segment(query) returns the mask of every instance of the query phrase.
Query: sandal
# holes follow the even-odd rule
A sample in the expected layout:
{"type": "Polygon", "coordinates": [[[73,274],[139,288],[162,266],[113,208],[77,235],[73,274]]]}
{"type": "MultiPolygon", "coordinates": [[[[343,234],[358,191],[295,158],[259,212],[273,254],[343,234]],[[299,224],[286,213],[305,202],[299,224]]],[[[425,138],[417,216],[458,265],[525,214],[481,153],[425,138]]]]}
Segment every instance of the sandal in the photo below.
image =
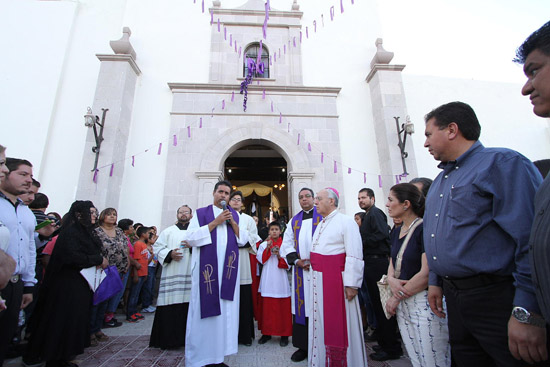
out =
{"type": "Polygon", "coordinates": [[[90,346],[93,347],[98,346],[98,344],[99,344],[97,339],[95,335],[93,333],[90,337],[90,346]]]}
{"type": "Polygon", "coordinates": [[[109,340],[109,336],[100,331],[95,334],[96,340],[100,342],[108,341],[109,340]]]}

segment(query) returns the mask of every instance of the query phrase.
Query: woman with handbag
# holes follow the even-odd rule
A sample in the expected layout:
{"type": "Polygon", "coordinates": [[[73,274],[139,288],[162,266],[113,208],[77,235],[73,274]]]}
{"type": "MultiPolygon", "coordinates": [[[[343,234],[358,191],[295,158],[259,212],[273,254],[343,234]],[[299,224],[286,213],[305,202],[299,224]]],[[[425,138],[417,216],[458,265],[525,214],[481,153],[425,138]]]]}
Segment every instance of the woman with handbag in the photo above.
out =
{"type": "Polygon", "coordinates": [[[390,287],[392,295],[386,303],[385,307],[388,315],[396,314],[401,336],[413,366],[451,366],[451,360],[447,320],[438,317],[430,310],[427,295],[429,269],[423,243],[423,232],[422,219],[425,199],[422,193],[415,185],[408,183],[402,183],[392,187],[386,205],[390,217],[402,220],[402,225],[394,229],[390,234],[391,248],[391,257],[387,275],[387,281],[390,287]]]}

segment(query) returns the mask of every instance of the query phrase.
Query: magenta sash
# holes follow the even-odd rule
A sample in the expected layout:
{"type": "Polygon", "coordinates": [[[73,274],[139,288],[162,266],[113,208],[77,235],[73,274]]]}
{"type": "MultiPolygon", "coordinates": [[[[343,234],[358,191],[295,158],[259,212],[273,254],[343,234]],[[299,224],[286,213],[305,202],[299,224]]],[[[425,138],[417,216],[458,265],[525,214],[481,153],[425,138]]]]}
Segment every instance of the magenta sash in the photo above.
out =
{"type": "Polygon", "coordinates": [[[326,358],[325,363],[326,367],[347,367],[347,351],[348,347],[347,328],[344,287],[343,282],[342,272],[345,268],[345,253],[336,255],[323,255],[311,252],[311,264],[313,271],[322,272],[323,302],[324,337],[326,352],[326,358]]]}
{"type": "MultiPolygon", "coordinates": [[[[294,298],[295,308],[295,321],[297,324],[306,325],[305,302],[303,280],[303,269],[295,265],[294,268],[294,282],[295,288],[294,292],[296,293],[294,298]]],[[[299,235],[302,225],[303,215],[303,211],[300,211],[297,215],[293,217],[291,223],[294,236],[294,246],[300,259],[299,235]]],[[[323,217],[318,214],[315,207],[313,207],[312,228],[312,237],[315,232],[317,226],[323,217]]]]}
{"type": "MultiPolygon", "coordinates": [[[[218,284],[219,279],[218,272],[217,243],[217,229],[215,228],[210,232],[211,238],[211,243],[207,245],[200,247],[199,288],[200,293],[201,319],[221,314],[220,303],[220,288],[218,284]]],[[[239,258],[238,260],[239,252],[235,234],[231,225],[227,224],[227,245],[225,255],[221,286],[221,298],[232,301],[234,297],[234,291],[236,286],[239,258]]],[[[200,226],[207,225],[215,219],[214,217],[212,205],[197,210],[197,216],[200,226]]],[[[228,207],[235,221],[239,224],[239,216],[232,208],[228,207]]]]}

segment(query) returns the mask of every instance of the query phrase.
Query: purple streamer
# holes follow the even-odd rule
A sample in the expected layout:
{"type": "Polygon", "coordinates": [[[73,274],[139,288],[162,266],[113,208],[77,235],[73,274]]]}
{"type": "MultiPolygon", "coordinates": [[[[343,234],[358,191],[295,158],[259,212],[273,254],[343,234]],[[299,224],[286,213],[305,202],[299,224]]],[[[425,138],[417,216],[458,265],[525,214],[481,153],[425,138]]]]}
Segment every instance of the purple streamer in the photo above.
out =
{"type": "Polygon", "coordinates": [[[279,60],[281,57],[281,51],[279,47],[279,60]]]}
{"type": "Polygon", "coordinates": [[[227,30],[225,26],[224,27],[224,40],[227,40],[227,30]]]}
{"type": "Polygon", "coordinates": [[[109,176],[112,177],[114,170],[114,164],[115,163],[111,164],[110,172],[109,176]]]}
{"type": "Polygon", "coordinates": [[[199,123],[199,128],[202,128],[203,120],[201,116],[199,123]]]}
{"type": "MultiPolygon", "coordinates": [[[[240,94],[244,93],[243,106],[245,112],[247,108],[248,92],[248,85],[251,84],[253,78],[254,72],[257,74],[264,74],[265,67],[263,62],[255,63],[254,60],[247,58],[248,73],[244,81],[241,83],[240,94]]],[[[259,85],[259,80],[258,83],[259,85]]]]}
{"type": "Polygon", "coordinates": [[[230,34],[230,48],[232,45],[233,39],[232,38],[232,34],[230,34]]]}
{"type": "Polygon", "coordinates": [[[306,38],[308,38],[309,37],[308,32],[308,28],[306,25],[306,38]]]}
{"type": "Polygon", "coordinates": [[[159,143],[159,146],[158,150],[157,155],[160,155],[162,150],[162,143],[159,143]]]}
{"type": "Polygon", "coordinates": [[[297,145],[300,145],[300,133],[298,133],[297,145]]]}
{"type": "Polygon", "coordinates": [[[395,175],[395,180],[396,184],[399,184],[399,176],[397,175],[395,175]]]}
{"type": "Polygon", "coordinates": [[[135,156],[132,156],[132,164],[131,162],[132,167],[135,167],[135,156]]]}
{"type": "Polygon", "coordinates": [[[189,137],[190,139],[191,135],[190,126],[187,126],[188,139],[189,137]]]}
{"type": "Polygon", "coordinates": [[[316,30],[317,24],[316,20],[313,21],[314,27],[314,31],[316,34],[316,30]]]}
{"type": "Polygon", "coordinates": [[[256,64],[259,64],[261,60],[261,57],[263,45],[262,40],[260,40],[259,45],[259,51],[257,55],[256,64]]]}
{"type": "Polygon", "coordinates": [[[351,168],[348,168],[348,174],[351,174],[351,168]]]}
{"type": "Polygon", "coordinates": [[[308,143],[308,151],[311,152],[312,150],[311,145],[312,144],[308,143]]]}
{"type": "Polygon", "coordinates": [[[211,16],[210,25],[212,25],[214,21],[213,18],[213,11],[210,11],[211,16]]]}
{"type": "Polygon", "coordinates": [[[366,174],[364,171],[364,183],[366,183],[366,174]]]}
{"type": "Polygon", "coordinates": [[[341,13],[345,12],[344,11],[343,2],[343,0],[340,0],[341,13]]]}
{"type": "Polygon", "coordinates": [[[234,46],[234,50],[236,54],[237,52],[237,42],[235,39],[234,46]]]}
{"type": "Polygon", "coordinates": [[[324,29],[324,16],[325,15],[321,14],[322,26],[324,29]]]}
{"type": "Polygon", "coordinates": [[[283,123],[282,122],[282,113],[280,113],[279,124],[283,123]]]}
{"type": "Polygon", "coordinates": [[[97,183],[97,178],[99,170],[97,168],[94,172],[93,178],[93,182],[96,183],[97,183]]]}
{"type": "Polygon", "coordinates": [[[296,47],[296,37],[293,37],[293,47],[296,47]]]}
{"type": "Polygon", "coordinates": [[[283,45],[284,53],[285,55],[286,53],[286,45],[287,44],[283,45]]]}
{"type": "Polygon", "coordinates": [[[213,113],[215,109],[216,108],[212,108],[212,109],[211,113],[212,111],[211,118],[213,118],[213,113]]]}
{"type": "Polygon", "coordinates": [[[300,36],[299,40],[300,44],[302,43],[302,39],[303,35],[301,30],[300,32],[300,36]]]}
{"type": "Polygon", "coordinates": [[[266,89],[263,90],[262,99],[265,100],[266,95],[265,90],[266,89]]]}
{"type": "Polygon", "coordinates": [[[271,101],[271,112],[274,112],[273,101],[271,101]]]}
{"type": "Polygon", "coordinates": [[[234,91],[232,91],[231,102],[234,102],[234,91]]]}
{"type": "Polygon", "coordinates": [[[226,109],[225,108],[225,99],[223,99],[222,102],[222,110],[226,109]]]}
{"type": "Polygon", "coordinates": [[[335,13],[334,6],[331,6],[330,11],[331,22],[332,20],[333,22],[334,16],[334,11],[335,13]]]}
{"type": "Polygon", "coordinates": [[[337,171],[337,163],[338,162],[334,161],[334,173],[337,173],[338,169],[337,171]]]}
{"type": "Polygon", "coordinates": [[[206,12],[205,11],[204,2],[204,0],[202,0],[202,13],[206,12]]]}
{"type": "MultiPolygon", "coordinates": [[[[267,0],[266,3],[267,9],[270,10],[271,9],[270,4],[270,0],[267,0]]],[[[268,19],[269,17],[269,12],[268,14],[268,19]]]]}
{"type": "Polygon", "coordinates": [[[382,186],[382,180],[381,175],[378,175],[379,185],[380,189],[382,186]]]}
{"type": "Polygon", "coordinates": [[[221,31],[220,24],[220,20],[218,17],[217,22],[217,29],[219,33],[221,31]]]}
{"type": "Polygon", "coordinates": [[[173,136],[173,146],[177,146],[177,136],[175,133],[173,136]]]}
{"type": "Polygon", "coordinates": [[[266,19],[263,24],[262,28],[263,38],[266,39],[267,37],[267,19],[266,19]]]}
{"type": "Polygon", "coordinates": [[[321,163],[325,162],[324,161],[324,154],[322,151],[321,156],[321,163]]]}
{"type": "Polygon", "coordinates": [[[289,134],[290,130],[290,123],[288,123],[287,126],[287,131],[289,134]]]}

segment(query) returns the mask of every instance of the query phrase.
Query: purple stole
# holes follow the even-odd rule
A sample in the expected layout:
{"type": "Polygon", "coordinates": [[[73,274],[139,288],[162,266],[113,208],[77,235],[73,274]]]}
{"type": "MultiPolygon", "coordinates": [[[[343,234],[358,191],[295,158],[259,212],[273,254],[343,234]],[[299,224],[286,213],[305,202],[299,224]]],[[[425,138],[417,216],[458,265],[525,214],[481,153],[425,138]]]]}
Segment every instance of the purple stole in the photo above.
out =
{"type": "MultiPolygon", "coordinates": [[[[200,252],[199,284],[201,312],[201,319],[221,314],[220,303],[220,288],[217,282],[219,281],[218,270],[217,245],[217,227],[210,232],[211,238],[211,243],[199,248],[200,252]]],[[[221,298],[227,300],[233,301],[235,287],[236,285],[239,259],[238,258],[239,252],[235,233],[231,225],[227,224],[227,244],[224,263],[221,287],[221,298]]],[[[212,204],[207,207],[201,208],[197,210],[197,218],[201,227],[207,225],[215,219],[212,204]]],[[[239,215],[232,208],[228,207],[235,221],[239,224],[239,215]]]]}
{"type": "MultiPolygon", "coordinates": [[[[296,297],[295,295],[295,321],[297,324],[306,325],[305,307],[304,302],[303,269],[295,265],[294,268],[294,280],[296,297]]],[[[300,258],[299,239],[299,234],[301,229],[303,216],[303,210],[293,217],[291,222],[294,236],[294,244],[298,255],[300,258]]],[[[312,238],[317,226],[322,219],[322,216],[318,214],[315,207],[313,207],[312,228],[312,238]]]]}

